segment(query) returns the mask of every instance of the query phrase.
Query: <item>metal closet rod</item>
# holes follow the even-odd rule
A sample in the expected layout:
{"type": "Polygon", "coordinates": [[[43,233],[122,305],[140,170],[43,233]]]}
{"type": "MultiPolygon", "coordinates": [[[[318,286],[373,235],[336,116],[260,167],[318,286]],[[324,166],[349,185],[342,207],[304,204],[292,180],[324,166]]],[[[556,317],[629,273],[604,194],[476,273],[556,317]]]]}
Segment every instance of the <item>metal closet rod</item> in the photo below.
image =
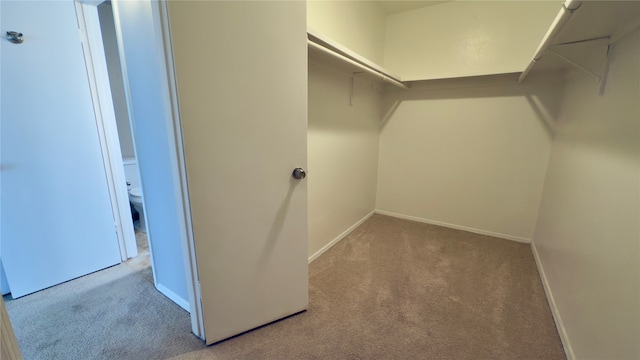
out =
{"type": "Polygon", "coordinates": [[[368,67],[347,57],[329,49],[308,39],[307,42],[309,46],[314,48],[339,59],[345,62],[357,67],[362,70],[382,80],[404,89],[409,89],[406,85],[401,82],[394,79],[374,69],[368,67]]]}
{"type": "Polygon", "coordinates": [[[583,1],[577,0],[565,0],[562,7],[542,41],[537,50],[532,60],[519,77],[517,81],[518,83],[522,82],[533,67],[537,61],[541,59],[543,53],[551,44],[562,30],[575,11],[582,5],[583,1]]]}

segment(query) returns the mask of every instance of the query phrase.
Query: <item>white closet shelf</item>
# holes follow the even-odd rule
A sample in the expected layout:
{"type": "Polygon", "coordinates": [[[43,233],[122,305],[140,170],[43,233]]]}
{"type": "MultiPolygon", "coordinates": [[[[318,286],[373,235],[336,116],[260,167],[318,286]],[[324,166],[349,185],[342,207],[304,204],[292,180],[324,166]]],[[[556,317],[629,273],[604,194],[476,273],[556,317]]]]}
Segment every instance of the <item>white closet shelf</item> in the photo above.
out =
{"type": "Polygon", "coordinates": [[[353,74],[365,73],[369,76],[377,80],[389,83],[404,89],[409,89],[399,76],[391,74],[387,70],[365,58],[321,33],[310,28],[309,27],[307,32],[308,38],[308,44],[309,58],[337,69],[337,70],[353,74]]]}
{"type": "MultiPolygon", "coordinates": [[[[637,29],[640,25],[640,1],[588,1],[566,0],[548,31],[539,46],[531,62],[519,77],[518,82],[521,82],[534,67],[538,70],[555,70],[565,68],[573,65],[591,74],[590,70],[554,51],[562,47],[588,43],[596,44],[599,42],[605,54],[609,45],[614,43],[637,29]]],[[[576,49],[572,51],[578,58],[585,49],[576,49]]],[[[595,76],[599,75],[591,73],[595,76]]]]}

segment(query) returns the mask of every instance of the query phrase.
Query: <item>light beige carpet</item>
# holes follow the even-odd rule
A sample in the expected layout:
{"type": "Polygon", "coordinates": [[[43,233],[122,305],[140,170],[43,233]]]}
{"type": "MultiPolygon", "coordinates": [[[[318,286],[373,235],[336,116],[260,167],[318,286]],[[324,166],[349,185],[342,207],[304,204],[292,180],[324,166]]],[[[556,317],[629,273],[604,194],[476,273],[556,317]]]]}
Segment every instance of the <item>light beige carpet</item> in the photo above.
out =
{"type": "MultiPolygon", "coordinates": [[[[86,359],[342,359],[565,359],[529,245],[440,227],[375,215],[310,265],[310,303],[308,311],[208,347],[188,335],[188,314],[145,291],[146,303],[137,302],[134,311],[113,310],[124,315],[118,321],[130,322],[131,343],[121,334],[111,340],[108,329],[100,331],[101,340],[90,343],[72,342],[67,346],[95,346],[99,349],[85,349],[86,359]],[[155,312],[156,303],[161,304],[161,312],[155,312]],[[145,314],[136,318],[136,311],[145,314]]],[[[19,339],[24,332],[16,330],[21,346],[35,341],[60,359],[74,358],[52,349],[56,345],[40,339],[19,339]]],[[[55,332],[69,331],[69,327],[82,327],[85,332],[97,325],[81,320],[71,320],[58,326],[55,332]]],[[[45,336],[42,331],[28,331],[29,336],[45,336]]],[[[65,307],[56,302],[56,313],[65,307]]],[[[22,326],[39,327],[35,321],[22,326]]],[[[118,332],[128,331],[126,327],[117,328],[118,332]]],[[[68,337],[55,335],[62,342],[68,337]]],[[[75,302],[72,310],[82,307],[75,302]]]]}
{"type": "Polygon", "coordinates": [[[529,245],[435,226],[376,215],[310,265],[310,306],[307,312],[202,350],[179,356],[174,359],[254,359],[258,358],[325,359],[565,359],[564,353],[544,293],[529,245]]]}

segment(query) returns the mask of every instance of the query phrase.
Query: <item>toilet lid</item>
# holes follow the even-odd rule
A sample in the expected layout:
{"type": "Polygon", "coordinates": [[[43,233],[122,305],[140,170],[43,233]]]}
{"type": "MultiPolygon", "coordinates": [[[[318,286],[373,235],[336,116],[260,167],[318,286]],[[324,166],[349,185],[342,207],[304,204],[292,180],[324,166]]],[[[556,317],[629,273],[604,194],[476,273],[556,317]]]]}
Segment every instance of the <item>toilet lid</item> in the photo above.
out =
{"type": "Polygon", "coordinates": [[[137,187],[136,188],[132,188],[130,191],[130,195],[137,197],[142,197],[141,189],[137,187]]]}

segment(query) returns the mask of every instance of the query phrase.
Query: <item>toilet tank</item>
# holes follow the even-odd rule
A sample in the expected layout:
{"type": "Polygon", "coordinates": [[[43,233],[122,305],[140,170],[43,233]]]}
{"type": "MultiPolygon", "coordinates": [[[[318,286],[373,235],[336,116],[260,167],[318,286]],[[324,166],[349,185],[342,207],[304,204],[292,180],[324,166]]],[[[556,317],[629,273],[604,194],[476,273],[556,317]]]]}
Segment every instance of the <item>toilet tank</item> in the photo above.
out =
{"type": "Polygon", "coordinates": [[[132,185],[127,185],[127,189],[135,188],[140,187],[140,183],[138,174],[137,163],[135,158],[124,158],[123,163],[126,181],[132,185]]]}

